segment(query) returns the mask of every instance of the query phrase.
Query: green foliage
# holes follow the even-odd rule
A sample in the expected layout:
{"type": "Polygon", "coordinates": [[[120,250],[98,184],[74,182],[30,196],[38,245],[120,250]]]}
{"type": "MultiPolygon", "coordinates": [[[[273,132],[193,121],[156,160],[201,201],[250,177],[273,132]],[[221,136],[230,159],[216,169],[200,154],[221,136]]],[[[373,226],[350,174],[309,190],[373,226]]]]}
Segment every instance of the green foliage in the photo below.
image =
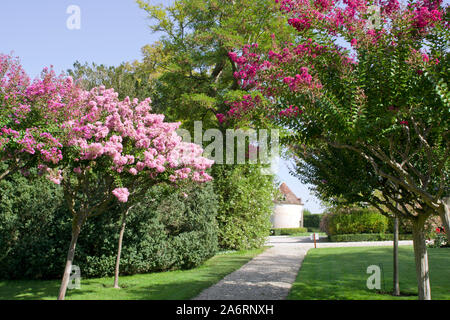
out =
{"type": "Polygon", "coordinates": [[[263,246],[270,230],[270,215],[272,214],[274,185],[272,176],[261,174],[261,167],[254,165],[247,165],[227,166],[223,165],[213,167],[214,185],[219,201],[219,207],[217,219],[219,226],[219,243],[222,248],[229,249],[242,249],[257,248],[263,246]]]}
{"type": "MultiPolygon", "coordinates": [[[[161,34],[159,56],[162,70],[156,82],[157,93],[153,100],[155,107],[160,110],[172,121],[182,121],[185,128],[192,129],[193,122],[202,120],[204,128],[209,128],[219,126],[215,114],[227,110],[225,103],[226,96],[239,89],[238,83],[233,76],[237,66],[228,58],[228,52],[248,44],[259,43],[261,50],[268,50],[272,44],[271,30],[277,30],[277,40],[281,43],[293,40],[293,30],[287,25],[286,20],[278,10],[273,0],[259,0],[255,1],[243,0],[177,0],[165,5],[152,5],[152,1],[137,0],[139,5],[153,22],[150,29],[161,34]]],[[[146,69],[153,59],[147,47],[143,51],[145,57],[140,69],[146,69]]]]}
{"type": "MultiPolygon", "coordinates": [[[[399,233],[402,234],[411,234],[413,226],[411,221],[406,219],[400,219],[399,222],[399,233]]],[[[389,233],[393,233],[394,231],[394,220],[392,217],[388,222],[388,231],[389,233]]]]}
{"type": "Polygon", "coordinates": [[[39,277],[47,272],[59,274],[64,263],[64,258],[70,239],[70,216],[62,207],[63,203],[62,194],[58,187],[44,178],[36,179],[31,183],[19,173],[0,181],[0,277],[14,276],[21,277],[39,277]]]}
{"type": "Polygon", "coordinates": [[[303,215],[304,219],[303,226],[306,228],[318,228],[320,227],[320,223],[322,216],[321,214],[309,214],[305,215],[305,212],[303,215]]]}
{"type": "MultiPolygon", "coordinates": [[[[385,233],[388,229],[389,219],[376,211],[376,210],[368,208],[360,208],[354,207],[352,208],[341,208],[333,209],[331,213],[325,214],[323,219],[326,219],[326,226],[324,226],[325,232],[330,236],[334,235],[351,234],[376,233],[385,233]]],[[[321,223],[323,227],[325,223],[321,223]]]]}
{"type": "MultiPolygon", "coordinates": [[[[146,195],[141,204],[130,210],[124,235],[121,265],[121,274],[129,274],[191,268],[199,265],[218,251],[218,231],[215,217],[217,213],[217,202],[211,183],[204,185],[188,185],[177,191],[171,187],[153,187],[146,195]],[[188,195],[185,199],[183,192],[188,195]]],[[[6,180],[0,181],[0,278],[9,279],[31,278],[36,279],[60,278],[70,241],[71,227],[71,217],[64,204],[62,192],[58,187],[44,179],[38,179],[30,183],[19,175],[15,175],[11,181],[6,180]]],[[[113,274],[117,250],[121,211],[116,207],[105,214],[88,219],[79,237],[74,264],[79,266],[83,278],[90,277],[109,276],[113,274]]]]}
{"type": "Polygon", "coordinates": [[[307,228],[300,227],[298,228],[275,228],[270,230],[270,234],[275,236],[284,235],[291,235],[299,233],[304,233],[308,231],[307,228]]]}
{"type": "MultiPolygon", "coordinates": [[[[372,241],[393,241],[394,235],[390,233],[364,233],[362,234],[346,234],[332,235],[328,237],[331,242],[349,242],[372,241]]],[[[399,240],[413,240],[412,234],[399,234],[399,240]]]]}
{"type": "Polygon", "coordinates": [[[147,72],[139,68],[137,63],[123,63],[116,67],[114,66],[106,66],[102,64],[98,65],[94,63],[90,65],[87,63],[82,64],[78,61],[73,64],[73,69],[69,69],[68,73],[74,80],[79,81],[82,87],[87,90],[103,85],[107,88],[114,88],[119,95],[119,99],[123,100],[126,96],[140,99],[141,100],[154,95],[154,87],[155,85],[151,73],[147,72]]]}

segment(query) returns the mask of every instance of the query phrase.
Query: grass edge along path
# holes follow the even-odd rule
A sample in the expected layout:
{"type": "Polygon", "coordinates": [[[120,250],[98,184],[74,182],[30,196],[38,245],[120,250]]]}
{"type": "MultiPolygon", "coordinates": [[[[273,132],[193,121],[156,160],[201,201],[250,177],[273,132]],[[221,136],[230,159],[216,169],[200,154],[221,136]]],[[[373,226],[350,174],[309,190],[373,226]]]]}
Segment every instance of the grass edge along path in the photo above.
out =
{"type": "MultiPolygon", "coordinates": [[[[313,300],[317,299],[324,300],[417,300],[417,285],[415,273],[414,256],[412,246],[399,247],[400,289],[403,296],[397,297],[392,296],[392,272],[393,266],[392,247],[350,247],[310,249],[303,262],[296,279],[287,298],[289,300],[313,300]],[[366,285],[367,280],[371,275],[366,272],[369,265],[377,265],[381,267],[381,290],[369,290],[366,285]]],[[[431,297],[435,300],[450,300],[450,248],[429,248],[428,253],[430,269],[431,291],[431,297]]]]}
{"type": "MultiPolygon", "coordinates": [[[[203,290],[218,282],[228,274],[238,269],[256,256],[263,252],[266,248],[233,252],[220,253],[208,260],[202,265],[196,268],[188,270],[181,270],[126,276],[121,276],[120,281],[121,289],[113,289],[113,277],[86,279],[81,279],[81,289],[68,290],[66,300],[186,300],[195,297],[203,290]]],[[[60,280],[9,280],[0,282],[0,300],[55,300],[59,289],[60,280]]]]}

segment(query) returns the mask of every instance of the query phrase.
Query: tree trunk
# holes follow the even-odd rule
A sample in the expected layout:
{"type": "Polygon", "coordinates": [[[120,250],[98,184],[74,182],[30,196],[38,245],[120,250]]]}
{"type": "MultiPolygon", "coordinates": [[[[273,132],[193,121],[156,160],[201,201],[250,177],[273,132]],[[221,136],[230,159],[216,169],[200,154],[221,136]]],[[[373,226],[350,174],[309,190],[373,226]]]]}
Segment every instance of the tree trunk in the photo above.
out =
{"type": "Polygon", "coordinates": [[[64,300],[67,289],[69,282],[72,269],[72,265],[74,257],[76,245],[81,229],[83,223],[83,219],[79,218],[74,222],[72,229],[72,237],[67,256],[66,264],[63,277],[61,284],[59,293],[58,300],[64,300]]]}
{"type": "Polygon", "coordinates": [[[124,232],[126,225],[126,218],[130,209],[129,207],[129,209],[125,211],[122,215],[121,222],[121,227],[119,236],[118,249],[116,260],[115,270],[114,287],[115,288],[119,289],[119,277],[120,261],[122,246],[124,232]]]}
{"type": "Polygon", "coordinates": [[[447,241],[450,245],[450,197],[449,197],[442,199],[444,210],[440,210],[440,216],[445,229],[445,231],[447,235],[447,241]]]}
{"type": "Polygon", "coordinates": [[[0,180],[1,180],[7,176],[9,174],[10,174],[11,171],[8,169],[7,170],[0,174],[0,180]]]}
{"type": "Polygon", "coordinates": [[[398,253],[399,231],[399,218],[395,216],[394,221],[394,241],[393,264],[394,262],[393,269],[393,294],[394,296],[398,296],[400,295],[399,274],[398,253]]]}
{"type": "Polygon", "coordinates": [[[415,259],[416,269],[416,276],[418,284],[418,294],[419,300],[431,300],[430,282],[429,275],[428,259],[424,227],[427,216],[419,214],[420,215],[413,220],[413,238],[415,259]]]}

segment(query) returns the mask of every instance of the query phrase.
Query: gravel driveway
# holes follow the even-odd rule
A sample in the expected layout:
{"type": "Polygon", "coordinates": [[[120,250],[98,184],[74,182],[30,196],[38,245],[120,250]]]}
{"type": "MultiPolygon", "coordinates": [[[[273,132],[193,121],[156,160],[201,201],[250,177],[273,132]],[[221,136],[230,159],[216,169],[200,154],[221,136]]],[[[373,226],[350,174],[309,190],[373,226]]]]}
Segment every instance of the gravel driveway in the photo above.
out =
{"type": "MultiPolygon", "coordinates": [[[[228,275],[216,284],[201,292],[194,300],[282,300],[286,298],[301,266],[303,260],[309,249],[314,248],[314,244],[309,237],[301,237],[274,236],[268,238],[267,245],[273,246],[250,261],[239,269],[228,275]]],[[[326,242],[322,239],[317,242],[317,248],[342,247],[379,246],[392,246],[392,241],[366,242],[344,242],[334,243],[326,242]]],[[[412,241],[399,241],[399,245],[412,245],[412,241]]]]}

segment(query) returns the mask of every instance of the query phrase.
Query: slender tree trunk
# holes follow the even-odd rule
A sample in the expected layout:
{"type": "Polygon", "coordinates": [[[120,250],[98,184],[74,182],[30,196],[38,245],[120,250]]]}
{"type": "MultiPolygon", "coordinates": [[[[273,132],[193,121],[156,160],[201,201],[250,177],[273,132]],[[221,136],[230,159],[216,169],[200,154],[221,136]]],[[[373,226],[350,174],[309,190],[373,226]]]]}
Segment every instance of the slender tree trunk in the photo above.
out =
{"type": "Polygon", "coordinates": [[[64,300],[70,278],[75,251],[76,245],[81,229],[82,224],[84,219],[77,217],[77,218],[73,225],[72,230],[72,237],[67,256],[66,264],[62,280],[58,297],[58,300],[64,300]]]}
{"type": "Polygon", "coordinates": [[[398,253],[399,231],[399,218],[396,216],[394,219],[394,240],[393,261],[393,295],[395,296],[399,296],[400,294],[399,273],[399,264],[398,253]]]}
{"type": "Polygon", "coordinates": [[[413,220],[413,238],[415,259],[416,269],[416,276],[418,284],[418,294],[419,300],[431,300],[431,294],[429,274],[428,259],[424,227],[427,216],[424,216],[419,214],[419,216],[413,220]]]}
{"type": "Polygon", "coordinates": [[[120,262],[122,247],[123,238],[124,232],[126,225],[126,218],[128,214],[128,213],[131,208],[129,208],[122,214],[121,221],[121,227],[119,236],[118,249],[117,253],[115,269],[114,288],[120,289],[119,288],[119,278],[120,262]]]}
{"type": "Polygon", "coordinates": [[[11,171],[8,169],[7,170],[0,174],[0,180],[1,180],[7,176],[9,174],[10,174],[11,171]]]}
{"type": "Polygon", "coordinates": [[[447,240],[450,245],[450,197],[449,197],[442,199],[444,210],[440,210],[440,216],[446,232],[447,236],[447,240]]]}

